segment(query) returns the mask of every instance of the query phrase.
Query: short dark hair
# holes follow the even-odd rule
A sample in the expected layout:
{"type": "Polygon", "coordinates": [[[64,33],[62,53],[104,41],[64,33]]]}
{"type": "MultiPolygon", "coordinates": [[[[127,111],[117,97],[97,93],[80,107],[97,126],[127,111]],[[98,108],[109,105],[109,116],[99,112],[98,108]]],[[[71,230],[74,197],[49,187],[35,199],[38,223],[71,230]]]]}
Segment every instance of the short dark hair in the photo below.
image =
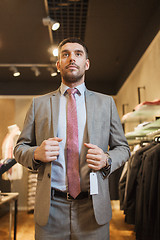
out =
{"type": "Polygon", "coordinates": [[[84,50],[85,50],[86,58],[88,58],[88,49],[84,42],[79,38],[71,37],[69,38],[67,38],[61,41],[58,46],[58,57],[60,52],[60,51],[63,45],[65,45],[67,43],[77,43],[83,46],[84,50]]]}

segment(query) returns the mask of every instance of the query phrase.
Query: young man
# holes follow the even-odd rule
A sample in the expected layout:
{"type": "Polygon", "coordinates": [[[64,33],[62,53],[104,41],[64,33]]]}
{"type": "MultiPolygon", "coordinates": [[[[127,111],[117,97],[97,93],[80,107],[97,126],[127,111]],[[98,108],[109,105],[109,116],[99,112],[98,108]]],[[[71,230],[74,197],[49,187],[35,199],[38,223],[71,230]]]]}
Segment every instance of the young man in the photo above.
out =
{"type": "Polygon", "coordinates": [[[108,185],[108,175],[122,165],[129,157],[130,151],[124,135],[117,111],[112,97],[102,94],[87,90],[85,86],[85,71],[89,69],[88,51],[84,43],[80,39],[70,38],[62,41],[59,46],[59,54],[56,68],[60,71],[62,83],[59,89],[51,93],[34,99],[26,117],[24,127],[14,152],[16,160],[24,166],[38,171],[38,180],[35,207],[35,239],[40,240],[51,240],[88,239],[105,240],[109,239],[109,222],[111,218],[111,209],[108,185]],[[71,97],[70,93],[73,89],[78,92],[71,97]],[[72,170],[68,170],[70,165],[72,170]],[[77,140],[73,139],[77,136],[77,140]]]}

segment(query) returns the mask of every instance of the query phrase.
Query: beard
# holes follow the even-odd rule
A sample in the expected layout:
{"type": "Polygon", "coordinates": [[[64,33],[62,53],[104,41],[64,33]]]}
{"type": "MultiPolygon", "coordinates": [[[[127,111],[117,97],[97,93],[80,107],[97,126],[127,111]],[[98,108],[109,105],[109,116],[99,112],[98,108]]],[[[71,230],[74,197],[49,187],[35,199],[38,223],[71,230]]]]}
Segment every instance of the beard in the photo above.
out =
{"type": "Polygon", "coordinates": [[[63,77],[64,81],[69,83],[73,83],[81,81],[82,77],[83,79],[84,73],[80,75],[68,74],[60,75],[63,77]]]}
{"type": "Polygon", "coordinates": [[[61,76],[64,80],[66,83],[73,83],[80,82],[83,78],[85,74],[85,70],[80,72],[78,71],[73,70],[67,71],[63,70],[65,71],[62,70],[61,72],[61,76]]]}

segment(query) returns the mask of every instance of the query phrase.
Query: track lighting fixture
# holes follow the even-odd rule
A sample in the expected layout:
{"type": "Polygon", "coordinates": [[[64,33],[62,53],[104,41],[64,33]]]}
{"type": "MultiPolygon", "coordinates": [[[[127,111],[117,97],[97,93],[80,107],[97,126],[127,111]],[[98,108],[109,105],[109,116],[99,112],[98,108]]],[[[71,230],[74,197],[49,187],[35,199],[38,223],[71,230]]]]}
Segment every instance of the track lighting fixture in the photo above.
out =
{"type": "Polygon", "coordinates": [[[58,71],[57,70],[55,64],[51,63],[53,64],[38,64],[40,63],[34,64],[30,64],[26,63],[24,64],[20,64],[14,63],[16,64],[0,64],[0,68],[2,67],[6,67],[11,71],[13,72],[13,76],[16,77],[20,76],[21,73],[19,72],[17,68],[30,68],[34,73],[37,78],[41,73],[39,69],[45,69],[50,72],[51,77],[52,76],[56,76],[58,71]]]}
{"type": "Polygon", "coordinates": [[[57,74],[56,70],[55,70],[51,67],[49,67],[48,70],[50,73],[50,74],[52,77],[57,76],[57,74]]]}
{"type": "Polygon", "coordinates": [[[15,66],[11,66],[10,69],[13,73],[13,76],[16,77],[20,76],[20,72],[18,70],[15,66]]]}
{"type": "Polygon", "coordinates": [[[48,17],[42,19],[42,21],[45,27],[46,26],[51,26],[52,30],[55,31],[60,27],[60,23],[52,19],[48,16],[48,17]]]}
{"type": "Polygon", "coordinates": [[[34,73],[37,78],[40,74],[40,72],[38,68],[36,67],[31,67],[31,69],[34,73]]]}

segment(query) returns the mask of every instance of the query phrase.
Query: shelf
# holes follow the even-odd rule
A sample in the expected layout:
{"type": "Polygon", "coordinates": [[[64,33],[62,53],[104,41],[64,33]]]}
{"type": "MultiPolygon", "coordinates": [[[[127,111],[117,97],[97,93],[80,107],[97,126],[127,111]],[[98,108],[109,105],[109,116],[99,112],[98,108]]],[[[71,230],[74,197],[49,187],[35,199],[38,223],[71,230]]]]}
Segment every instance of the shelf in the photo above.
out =
{"type": "Polygon", "coordinates": [[[131,132],[126,133],[125,135],[128,141],[130,138],[130,140],[142,137],[146,137],[146,136],[148,137],[154,135],[158,132],[159,134],[160,130],[160,119],[157,120],[153,122],[149,123],[146,125],[142,127],[139,127],[135,128],[135,130],[131,132]]]}
{"type": "Polygon", "coordinates": [[[143,106],[138,106],[140,107],[136,110],[132,112],[130,112],[126,114],[122,117],[122,123],[131,122],[146,121],[153,120],[154,117],[160,116],[160,105],[141,105],[143,106]]]}

